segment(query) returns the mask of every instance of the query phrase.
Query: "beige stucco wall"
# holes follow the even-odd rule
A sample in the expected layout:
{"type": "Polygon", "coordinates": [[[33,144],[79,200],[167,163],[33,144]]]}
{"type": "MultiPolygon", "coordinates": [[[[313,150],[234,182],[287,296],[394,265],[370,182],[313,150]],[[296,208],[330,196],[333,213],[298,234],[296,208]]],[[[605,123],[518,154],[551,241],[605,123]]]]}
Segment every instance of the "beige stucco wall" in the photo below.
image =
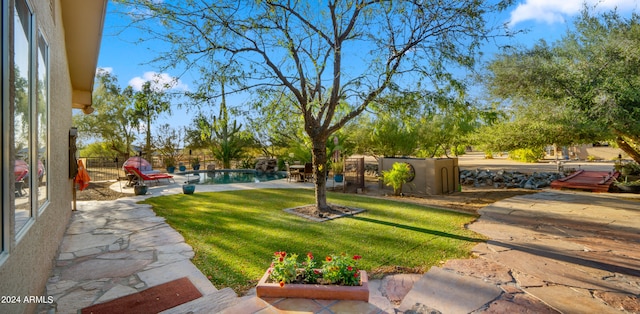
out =
{"type": "MultiPolygon", "coordinates": [[[[394,163],[399,162],[405,162],[411,164],[415,170],[415,178],[410,182],[403,184],[402,193],[408,195],[414,194],[423,195],[438,195],[450,193],[457,191],[459,186],[459,171],[457,158],[429,158],[425,159],[411,158],[386,158],[379,158],[379,171],[386,171],[392,168],[394,163]]],[[[390,191],[394,190],[381,182],[381,187],[390,191]]]]}
{"type": "MultiPolygon", "coordinates": [[[[55,24],[51,15],[48,1],[30,1],[36,15],[36,27],[43,32],[49,44],[50,58],[50,76],[49,147],[48,179],[49,183],[49,204],[36,219],[19,241],[12,240],[9,256],[0,267],[0,296],[43,296],[46,283],[49,277],[54,258],[71,214],[71,197],[72,181],[68,179],[68,131],[71,126],[71,86],[66,56],[59,1],[56,1],[55,24]]],[[[0,304],[0,313],[29,313],[35,311],[37,304],[0,304]]]]}

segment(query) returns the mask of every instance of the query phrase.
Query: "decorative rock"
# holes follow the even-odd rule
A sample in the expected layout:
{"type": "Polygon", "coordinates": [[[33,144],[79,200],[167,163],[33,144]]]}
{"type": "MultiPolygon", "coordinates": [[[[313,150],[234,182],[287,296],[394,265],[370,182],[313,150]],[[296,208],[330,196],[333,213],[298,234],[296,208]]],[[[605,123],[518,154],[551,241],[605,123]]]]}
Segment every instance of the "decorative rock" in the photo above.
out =
{"type": "Polygon", "coordinates": [[[270,159],[262,159],[258,160],[255,166],[255,170],[260,173],[273,173],[276,171],[277,165],[277,160],[272,158],[270,159]]]}
{"type": "Polygon", "coordinates": [[[518,172],[512,172],[501,170],[496,171],[476,169],[477,170],[462,170],[460,173],[460,183],[463,185],[474,185],[475,187],[492,186],[495,188],[514,188],[537,189],[549,186],[551,182],[565,176],[562,174],[553,172],[547,173],[534,173],[530,175],[518,172]]]}

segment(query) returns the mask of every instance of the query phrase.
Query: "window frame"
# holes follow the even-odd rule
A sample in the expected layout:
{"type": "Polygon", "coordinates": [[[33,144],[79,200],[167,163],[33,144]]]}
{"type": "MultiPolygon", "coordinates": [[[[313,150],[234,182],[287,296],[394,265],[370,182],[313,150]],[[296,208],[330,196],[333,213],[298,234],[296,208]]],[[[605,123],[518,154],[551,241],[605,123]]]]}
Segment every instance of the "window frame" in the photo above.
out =
{"type": "MultiPolygon", "coordinates": [[[[0,6],[1,22],[1,45],[1,54],[0,65],[2,80],[2,85],[0,86],[1,104],[1,124],[2,133],[0,141],[2,149],[0,160],[2,163],[2,169],[5,169],[4,165],[9,164],[10,160],[9,145],[10,140],[9,117],[10,115],[6,112],[5,108],[9,102],[9,66],[9,21],[10,17],[8,0],[1,0],[0,6]]],[[[2,190],[0,194],[2,205],[0,212],[0,264],[4,263],[8,255],[10,245],[11,231],[10,233],[11,226],[10,219],[11,198],[9,194],[10,175],[10,171],[1,171],[2,190]]]]}
{"type": "MultiPolygon", "coordinates": [[[[32,134],[35,141],[34,152],[36,158],[31,160],[39,161],[40,139],[40,134],[41,128],[38,109],[39,107],[39,101],[40,67],[39,63],[40,45],[44,44],[43,60],[44,64],[44,70],[46,74],[45,89],[44,96],[45,100],[44,106],[46,123],[45,138],[45,149],[46,157],[43,166],[44,175],[46,176],[45,187],[44,191],[46,193],[44,201],[40,204],[40,199],[39,180],[33,180],[32,191],[36,191],[35,196],[35,202],[31,204],[35,209],[37,213],[34,217],[41,215],[50,203],[50,182],[49,178],[50,140],[51,121],[50,116],[50,73],[50,47],[47,39],[42,30],[38,27],[36,38],[36,55],[35,59],[36,63],[35,69],[35,73],[36,78],[34,91],[36,95],[34,102],[35,104],[34,117],[35,132],[32,134]]],[[[32,173],[38,173],[39,162],[32,163],[32,173]]]]}

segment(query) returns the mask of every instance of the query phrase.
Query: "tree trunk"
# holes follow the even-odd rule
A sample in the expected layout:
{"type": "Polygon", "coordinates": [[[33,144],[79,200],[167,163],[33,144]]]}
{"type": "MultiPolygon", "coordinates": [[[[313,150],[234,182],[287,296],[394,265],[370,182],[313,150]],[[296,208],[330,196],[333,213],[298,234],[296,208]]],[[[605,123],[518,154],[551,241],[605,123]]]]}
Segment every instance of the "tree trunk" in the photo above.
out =
{"type": "Polygon", "coordinates": [[[313,146],[312,150],[313,154],[313,158],[315,185],[315,196],[317,209],[322,212],[323,211],[328,211],[330,208],[327,203],[326,198],[326,165],[327,161],[326,150],[326,139],[313,139],[313,146]]]}
{"type": "Polygon", "coordinates": [[[640,164],[640,152],[637,150],[626,141],[623,137],[619,136],[615,139],[621,150],[622,150],[630,156],[635,162],[640,164]]]}

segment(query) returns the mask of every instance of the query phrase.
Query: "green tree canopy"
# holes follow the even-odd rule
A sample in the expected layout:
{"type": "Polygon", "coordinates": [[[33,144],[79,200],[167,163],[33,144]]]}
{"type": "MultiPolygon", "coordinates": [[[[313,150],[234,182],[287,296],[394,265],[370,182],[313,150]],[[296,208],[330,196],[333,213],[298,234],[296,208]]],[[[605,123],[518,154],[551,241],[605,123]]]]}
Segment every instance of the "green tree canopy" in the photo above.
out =
{"type": "Polygon", "coordinates": [[[165,90],[171,87],[171,84],[160,84],[158,79],[155,81],[146,81],[142,86],[141,90],[136,92],[133,96],[134,100],[134,113],[136,118],[135,122],[138,127],[144,127],[146,135],[145,140],[145,145],[144,149],[145,155],[149,158],[153,149],[152,144],[152,124],[162,113],[171,112],[171,105],[170,101],[171,95],[165,93],[165,90]]]}
{"type": "Polygon", "coordinates": [[[509,100],[513,103],[523,102],[535,109],[522,113],[522,118],[509,122],[503,129],[518,133],[522,144],[529,145],[528,141],[540,144],[546,139],[547,143],[569,144],[587,142],[599,139],[615,138],[620,148],[636,161],[640,161],[640,18],[636,13],[625,19],[615,11],[607,12],[596,15],[585,8],[580,17],[575,20],[574,27],[560,40],[550,45],[542,41],[529,49],[521,49],[500,54],[490,65],[492,94],[509,100]]]}
{"type": "Polygon", "coordinates": [[[78,128],[80,137],[86,140],[94,140],[102,144],[99,146],[104,146],[113,151],[115,156],[125,159],[129,157],[131,152],[131,145],[136,140],[135,115],[133,109],[133,91],[131,87],[121,89],[118,84],[118,80],[116,76],[106,71],[97,71],[96,84],[94,89],[92,102],[95,109],[94,113],[86,115],[74,115],[74,123],[78,128]]]}

